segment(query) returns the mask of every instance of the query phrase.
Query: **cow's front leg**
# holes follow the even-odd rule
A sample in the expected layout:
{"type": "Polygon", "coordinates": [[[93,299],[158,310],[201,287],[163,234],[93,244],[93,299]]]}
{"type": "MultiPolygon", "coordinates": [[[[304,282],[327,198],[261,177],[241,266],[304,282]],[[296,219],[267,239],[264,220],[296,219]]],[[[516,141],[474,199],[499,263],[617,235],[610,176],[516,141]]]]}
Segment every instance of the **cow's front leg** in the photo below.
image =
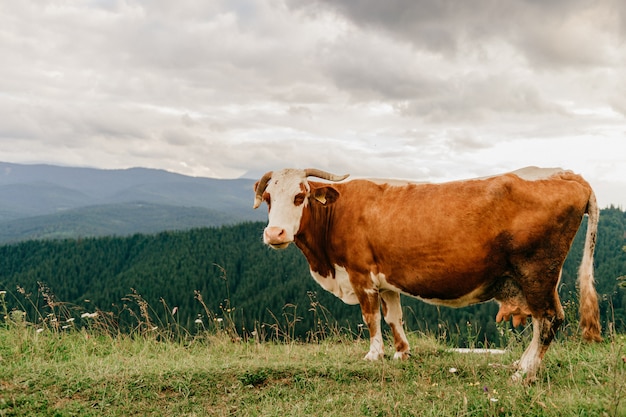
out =
{"type": "Polygon", "coordinates": [[[373,361],[384,358],[384,352],[383,339],[381,329],[380,299],[378,289],[373,288],[370,288],[359,291],[355,291],[361,308],[364,321],[368,328],[370,336],[370,348],[364,359],[373,361]]]}
{"type": "Polygon", "coordinates": [[[394,355],[394,359],[407,359],[410,355],[410,350],[408,341],[403,328],[402,312],[400,294],[393,291],[384,291],[380,293],[382,300],[382,308],[384,319],[391,329],[394,337],[394,343],[396,351],[394,355]]]}

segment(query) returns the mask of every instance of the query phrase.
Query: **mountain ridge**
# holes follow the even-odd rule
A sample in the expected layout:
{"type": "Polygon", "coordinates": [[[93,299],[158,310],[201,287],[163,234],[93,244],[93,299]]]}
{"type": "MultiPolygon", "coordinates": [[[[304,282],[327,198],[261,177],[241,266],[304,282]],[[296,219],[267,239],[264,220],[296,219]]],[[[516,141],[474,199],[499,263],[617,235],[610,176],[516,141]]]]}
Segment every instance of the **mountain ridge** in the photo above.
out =
{"type": "Polygon", "coordinates": [[[263,219],[264,213],[252,210],[252,190],[254,181],[250,179],[218,179],[187,176],[162,170],[140,167],[111,170],[38,164],[31,165],[0,162],[0,243],[14,242],[27,239],[40,238],[116,235],[186,229],[194,227],[215,226],[246,221],[257,221],[263,219]],[[94,228],[89,223],[95,222],[94,213],[98,213],[104,219],[113,220],[117,214],[125,217],[125,228],[120,229],[119,225],[94,228]],[[145,204],[146,212],[130,209],[137,204],[145,204]],[[71,230],[83,230],[87,235],[80,235],[71,230]],[[146,216],[150,218],[151,224],[146,228],[146,216]],[[51,234],[45,231],[52,228],[58,232],[51,234]]]}

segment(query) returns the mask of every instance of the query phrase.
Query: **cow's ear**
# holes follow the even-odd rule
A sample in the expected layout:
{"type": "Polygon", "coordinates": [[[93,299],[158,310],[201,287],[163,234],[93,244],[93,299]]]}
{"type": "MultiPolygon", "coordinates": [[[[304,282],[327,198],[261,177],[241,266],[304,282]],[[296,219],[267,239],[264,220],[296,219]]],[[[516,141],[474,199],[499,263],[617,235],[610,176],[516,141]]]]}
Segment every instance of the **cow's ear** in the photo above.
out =
{"type": "Polygon", "coordinates": [[[334,203],[339,197],[339,192],[335,188],[328,186],[325,186],[314,189],[311,193],[312,197],[320,203],[326,205],[334,203]]]}

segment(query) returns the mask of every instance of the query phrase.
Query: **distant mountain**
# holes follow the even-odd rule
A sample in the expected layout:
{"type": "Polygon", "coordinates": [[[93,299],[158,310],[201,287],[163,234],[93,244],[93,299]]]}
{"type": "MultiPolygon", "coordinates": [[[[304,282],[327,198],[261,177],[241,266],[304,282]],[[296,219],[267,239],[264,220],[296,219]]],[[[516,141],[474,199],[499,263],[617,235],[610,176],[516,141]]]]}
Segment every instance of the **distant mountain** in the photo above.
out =
{"type": "Polygon", "coordinates": [[[134,168],[122,170],[106,170],[45,165],[25,165],[0,162],[0,243],[13,242],[27,239],[114,235],[127,235],[135,233],[150,233],[168,230],[180,230],[204,226],[214,226],[245,221],[258,221],[264,218],[265,212],[252,210],[253,195],[252,190],[254,181],[249,179],[224,180],[186,176],[156,169],[134,168]]]}
{"type": "Polygon", "coordinates": [[[95,204],[97,200],[77,190],[66,188],[50,182],[42,181],[24,183],[16,183],[0,185],[0,221],[28,217],[38,215],[43,215],[60,211],[79,207],[90,204],[95,204]]]}
{"type": "Polygon", "coordinates": [[[241,222],[241,218],[237,216],[232,216],[227,212],[222,212],[199,207],[185,207],[143,203],[125,203],[84,207],[49,215],[28,217],[0,223],[0,244],[33,239],[56,239],[82,237],[121,236],[137,233],[151,234],[168,230],[184,230],[192,228],[216,226],[241,222]]]}

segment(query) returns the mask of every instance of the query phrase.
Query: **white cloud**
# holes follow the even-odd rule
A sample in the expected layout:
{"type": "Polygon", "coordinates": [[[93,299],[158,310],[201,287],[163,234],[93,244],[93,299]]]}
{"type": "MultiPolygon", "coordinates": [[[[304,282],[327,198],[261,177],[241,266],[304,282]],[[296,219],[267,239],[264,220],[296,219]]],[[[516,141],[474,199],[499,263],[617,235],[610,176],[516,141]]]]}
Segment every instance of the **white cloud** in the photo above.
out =
{"type": "Polygon", "coordinates": [[[390,176],[438,181],[512,170],[524,165],[559,165],[577,170],[598,184],[601,204],[617,203],[626,207],[626,176],[618,148],[626,130],[626,103],[623,92],[626,85],[626,6],[619,0],[536,2],[449,1],[443,2],[404,0],[381,2],[274,0],[95,1],[81,2],[26,0],[0,3],[0,49],[4,52],[0,73],[0,136],[3,159],[12,162],[45,162],[108,168],[147,166],[196,175],[230,177],[288,166],[312,166],[364,176],[390,176]]]}

